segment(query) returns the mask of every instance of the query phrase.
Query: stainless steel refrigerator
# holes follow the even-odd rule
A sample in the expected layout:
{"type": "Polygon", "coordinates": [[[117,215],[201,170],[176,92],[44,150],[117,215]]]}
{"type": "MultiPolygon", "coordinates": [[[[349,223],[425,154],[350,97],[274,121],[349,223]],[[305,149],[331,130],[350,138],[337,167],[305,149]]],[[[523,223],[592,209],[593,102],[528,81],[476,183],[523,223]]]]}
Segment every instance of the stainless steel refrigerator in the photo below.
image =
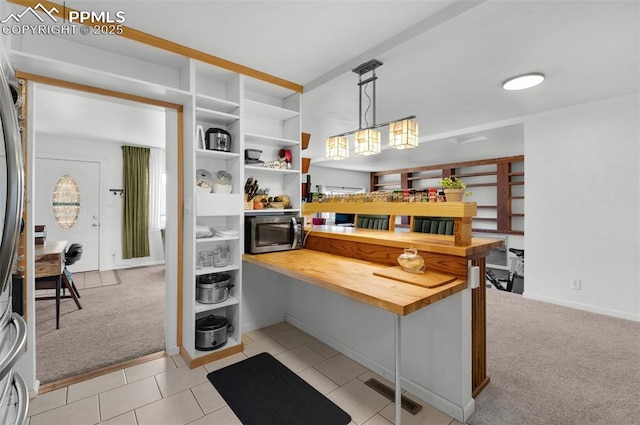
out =
{"type": "Polygon", "coordinates": [[[0,129],[2,141],[0,145],[0,225],[0,392],[0,424],[13,424],[22,425],[26,423],[28,407],[28,394],[26,382],[14,369],[15,364],[23,353],[27,330],[25,322],[19,314],[12,311],[12,279],[17,270],[13,267],[17,249],[19,235],[21,230],[23,198],[23,156],[16,107],[19,91],[14,89],[13,94],[4,71],[0,66],[0,129]]]}

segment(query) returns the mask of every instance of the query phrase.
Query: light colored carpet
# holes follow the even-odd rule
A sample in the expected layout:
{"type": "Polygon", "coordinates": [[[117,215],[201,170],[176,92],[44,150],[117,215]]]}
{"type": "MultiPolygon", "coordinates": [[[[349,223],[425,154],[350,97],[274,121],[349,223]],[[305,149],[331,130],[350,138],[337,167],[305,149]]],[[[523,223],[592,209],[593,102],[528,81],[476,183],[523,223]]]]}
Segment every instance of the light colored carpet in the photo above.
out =
{"type": "Polygon", "coordinates": [[[495,290],[487,290],[487,342],[488,372],[491,382],[476,399],[476,411],[467,422],[472,425],[542,425],[555,424],[564,425],[581,424],[625,425],[638,424],[640,420],[640,323],[591,313],[522,298],[518,295],[495,290]]]}
{"type": "Polygon", "coordinates": [[[72,298],[61,300],[60,329],[55,330],[55,300],[36,301],[36,376],[44,384],[156,352],[164,350],[164,307],[165,289],[164,266],[154,266],[119,270],[118,275],[122,283],[118,284],[80,289],[82,309],[78,310],[72,298]]]}

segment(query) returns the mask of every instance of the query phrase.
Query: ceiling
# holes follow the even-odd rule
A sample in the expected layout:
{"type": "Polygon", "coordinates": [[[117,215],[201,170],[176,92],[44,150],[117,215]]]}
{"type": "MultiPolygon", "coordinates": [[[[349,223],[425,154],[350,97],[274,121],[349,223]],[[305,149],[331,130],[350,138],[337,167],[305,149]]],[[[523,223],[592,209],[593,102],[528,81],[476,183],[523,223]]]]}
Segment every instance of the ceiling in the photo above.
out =
{"type": "Polygon", "coordinates": [[[87,93],[79,93],[51,86],[43,86],[38,89],[35,99],[38,112],[36,126],[36,131],[41,134],[63,135],[67,137],[90,141],[164,148],[166,139],[165,109],[155,106],[87,93]]]}
{"type": "MultiPolygon", "coordinates": [[[[639,3],[635,1],[527,1],[523,0],[453,1],[110,1],[67,0],[66,5],[75,9],[125,11],[125,25],[304,85],[302,131],[312,134],[310,148],[305,152],[314,165],[365,171],[373,171],[523,153],[524,131],[519,117],[638,92],[640,69],[639,3]],[[420,148],[406,151],[385,150],[380,155],[337,161],[324,160],[324,140],[330,135],[358,129],[358,76],[350,70],[373,57],[385,63],[377,71],[377,122],[383,122],[415,114],[420,126],[420,148]],[[548,79],[536,88],[518,92],[503,91],[501,82],[511,76],[531,71],[544,72],[548,79]]],[[[77,37],[73,40],[136,56],[130,45],[109,37],[77,37]]]]}

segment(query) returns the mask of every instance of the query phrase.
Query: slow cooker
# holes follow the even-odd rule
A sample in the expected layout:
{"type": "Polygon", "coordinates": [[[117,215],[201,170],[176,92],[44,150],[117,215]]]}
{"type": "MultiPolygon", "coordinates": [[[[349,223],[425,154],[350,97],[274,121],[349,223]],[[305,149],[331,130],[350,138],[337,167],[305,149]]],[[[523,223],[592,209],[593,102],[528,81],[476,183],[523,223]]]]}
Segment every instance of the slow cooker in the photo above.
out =
{"type": "Polygon", "coordinates": [[[227,343],[228,333],[234,332],[233,326],[226,317],[210,315],[206,317],[196,320],[195,345],[196,349],[205,351],[214,350],[223,346],[227,343]]]}

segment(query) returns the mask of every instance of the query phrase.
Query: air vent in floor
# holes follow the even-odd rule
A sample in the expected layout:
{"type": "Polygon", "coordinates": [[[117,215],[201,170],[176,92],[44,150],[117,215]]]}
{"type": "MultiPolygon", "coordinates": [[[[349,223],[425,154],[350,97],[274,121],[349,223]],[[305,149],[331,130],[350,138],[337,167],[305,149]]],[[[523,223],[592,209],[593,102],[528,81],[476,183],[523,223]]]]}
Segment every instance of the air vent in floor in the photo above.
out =
{"type": "MultiPolygon", "coordinates": [[[[392,401],[395,401],[395,390],[375,379],[371,378],[364,383],[373,389],[380,394],[392,401]]],[[[418,404],[404,396],[401,396],[401,407],[410,413],[414,415],[418,413],[422,409],[422,405],[418,404]]]]}

